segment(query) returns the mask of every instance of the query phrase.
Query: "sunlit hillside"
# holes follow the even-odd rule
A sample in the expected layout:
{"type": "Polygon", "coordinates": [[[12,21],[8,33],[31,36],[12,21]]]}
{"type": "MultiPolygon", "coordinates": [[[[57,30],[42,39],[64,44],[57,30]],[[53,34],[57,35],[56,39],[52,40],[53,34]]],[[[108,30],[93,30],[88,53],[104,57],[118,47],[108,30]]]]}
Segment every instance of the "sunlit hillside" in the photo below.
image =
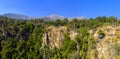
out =
{"type": "Polygon", "coordinates": [[[69,20],[66,18],[62,20],[59,19],[54,21],[45,21],[41,19],[29,20],[20,20],[3,17],[1,15],[0,20],[0,58],[3,59],[119,59],[120,57],[120,44],[119,46],[120,40],[120,20],[119,20],[115,17],[104,17],[106,16],[101,17],[85,19],[85,18],[80,20],[75,18],[76,19],[69,20]]]}

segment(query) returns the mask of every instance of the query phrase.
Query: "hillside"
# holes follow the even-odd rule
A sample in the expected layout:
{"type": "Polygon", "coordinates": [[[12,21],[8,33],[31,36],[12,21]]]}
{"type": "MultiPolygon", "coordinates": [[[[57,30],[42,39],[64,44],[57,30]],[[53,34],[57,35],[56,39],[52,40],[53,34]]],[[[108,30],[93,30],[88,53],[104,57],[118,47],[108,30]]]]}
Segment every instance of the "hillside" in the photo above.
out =
{"type": "Polygon", "coordinates": [[[16,19],[13,19],[4,17],[0,17],[0,55],[0,59],[119,59],[120,57],[120,44],[119,46],[120,40],[119,42],[120,36],[120,20],[119,20],[115,17],[107,17],[103,16],[103,17],[92,18],[88,19],[81,19],[83,20],[75,19],[69,20],[65,18],[66,19],[61,20],[49,21],[42,21],[42,19],[28,20],[27,22],[26,20],[20,21],[16,19]]]}

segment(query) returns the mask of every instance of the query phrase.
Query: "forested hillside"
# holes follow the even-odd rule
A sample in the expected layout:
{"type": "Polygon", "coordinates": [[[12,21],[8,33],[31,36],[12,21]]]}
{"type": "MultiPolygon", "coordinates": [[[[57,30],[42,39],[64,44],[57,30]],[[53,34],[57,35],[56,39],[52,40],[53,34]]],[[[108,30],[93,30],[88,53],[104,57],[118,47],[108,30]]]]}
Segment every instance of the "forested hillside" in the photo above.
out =
{"type": "Polygon", "coordinates": [[[119,59],[120,57],[120,34],[120,20],[119,20],[115,17],[107,17],[103,16],[103,17],[92,18],[88,19],[81,19],[83,20],[75,19],[69,20],[66,18],[62,20],[49,21],[45,21],[41,19],[31,20],[22,20],[12,19],[4,17],[0,17],[0,59],[108,59],[106,58],[113,59],[119,59]]]}

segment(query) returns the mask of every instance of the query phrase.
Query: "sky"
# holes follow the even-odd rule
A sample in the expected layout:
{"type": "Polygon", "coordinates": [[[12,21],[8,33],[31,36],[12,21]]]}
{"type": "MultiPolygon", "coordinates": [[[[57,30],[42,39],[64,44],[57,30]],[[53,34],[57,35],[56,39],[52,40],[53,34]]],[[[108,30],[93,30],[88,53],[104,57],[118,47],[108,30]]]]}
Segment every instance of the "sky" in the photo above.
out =
{"type": "Polygon", "coordinates": [[[120,18],[120,0],[0,0],[0,14],[9,13],[13,13],[22,14],[30,16],[40,17],[47,16],[52,14],[56,14],[66,17],[77,17],[82,16],[88,18],[102,16],[115,16],[119,18],[120,18]]]}

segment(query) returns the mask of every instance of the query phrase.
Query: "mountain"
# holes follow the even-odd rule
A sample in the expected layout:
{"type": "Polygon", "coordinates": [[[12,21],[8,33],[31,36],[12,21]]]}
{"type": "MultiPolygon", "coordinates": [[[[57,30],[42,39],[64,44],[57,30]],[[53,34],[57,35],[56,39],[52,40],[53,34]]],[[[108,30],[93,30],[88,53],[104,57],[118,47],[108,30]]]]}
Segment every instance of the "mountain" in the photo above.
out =
{"type": "Polygon", "coordinates": [[[69,18],[69,20],[75,19],[75,18],[79,20],[85,19],[85,17],[81,16],[77,17],[69,18]]]}
{"type": "Polygon", "coordinates": [[[61,20],[65,18],[65,17],[55,14],[51,14],[53,15],[43,17],[40,19],[46,20],[44,21],[55,20],[60,19],[61,20]]]}
{"type": "Polygon", "coordinates": [[[21,19],[26,20],[35,19],[35,17],[28,16],[20,14],[8,13],[1,15],[2,16],[15,19],[21,19]]]}
{"type": "Polygon", "coordinates": [[[86,17],[81,16],[79,17],[74,17],[77,19],[81,20],[85,18],[86,17]]]}
{"type": "MultiPolygon", "coordinates": [[[[63,20],[65,18],[67,17],[65,17],[55,14],[51,14],[53,15],[42,17],[41,19],[45,20],[46,21],[53,20],[57,20],[58,19],[63,20]]],[[[77,18],[75,19],[81,20],[86,18],[82,16],[80,16],[78,17],[67,18],[68,20],[71,20],[77,18]]]]}
{"type": "MultiPolygon", "coordinates": [[[[37,19],[43,19],[45,21],[53,21],[58,19],[63,20],[65,18],[67,18],[56,14],[49,15],[49,16],[40,17],[36,18],[38,17],[33,17],[20,14],[10,13],[5,13],[7,14],[0,15],[1,16],[2,16],[15,19],[20,19],[24,20],[37,19]]],[[[75,18],[80,20],[85,18],[82,16],[81,16],[79,17],[68,18],[68,20],[71,20],[75,18]]]]}

